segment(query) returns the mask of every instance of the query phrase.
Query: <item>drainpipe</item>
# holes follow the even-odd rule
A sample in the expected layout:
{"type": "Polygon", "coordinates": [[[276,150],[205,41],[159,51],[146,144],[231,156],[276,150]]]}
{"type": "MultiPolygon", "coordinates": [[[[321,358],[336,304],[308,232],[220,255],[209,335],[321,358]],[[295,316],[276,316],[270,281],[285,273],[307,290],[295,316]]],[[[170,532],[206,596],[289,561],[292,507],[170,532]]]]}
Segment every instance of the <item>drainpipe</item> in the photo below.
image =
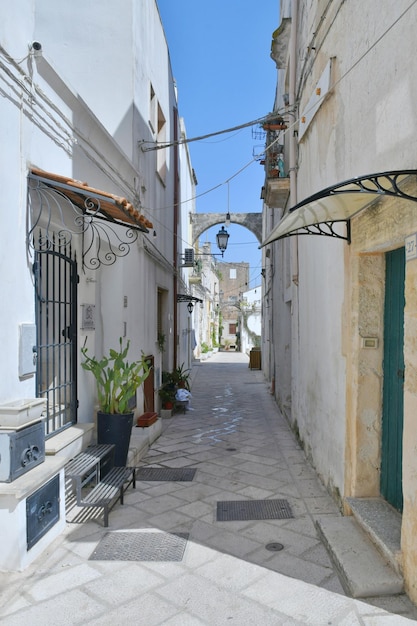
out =
{"type": "Polygon", "coordinates": [[[174,268],[173,287],[173,336],[174,340],[173,351],[173,363],[172,372],[177,365],[177,345],[178,323],[178,307],[177,303],[178,283],[178,225],[179,203],[180,194],[179,171],[179,156],[178,154],[179,148],[177,144],[178,138],[178,112],[175,107],[173,111],[174,133],[174,160],[173,164],[174,180],[174,196],[173,219],[173,264],[174,268]]]}
{"type": "MultiPolygon", "coordinates": [[[[290,65],[289,72],[289,104],[290,110],[294,112],[294,120],[298,119],[295,110],[296,104],[296,86],[297,42],[298,0],[292,0],[291,11],[290,53],[289,58],[290,65]]],[[[294,126],[290,134],[289,151],[290,197],[290,206],[295,206],[297,202],[297,141],[295,127],[294,126]]],[[[292,242],[291,253],[291,262],[292,282],[298,286],[298,237],[297,235],[290,238],[292,242]]]]}
{"type": "MultiPolygon", "coordinates": [[[[291,381],[290,385],[291,389],[291,412],[292,416],[297,417],[298,392],[298,384],[300,355],[299,318],[299,295],[298,291],[299,275],[298,235],[290,236],[291,244],[290,254],[291,262],[291,277],[292,281],[291,292],[291,307],[292,311],[291,328],[291,381]]],[[[298,8],[298,0],[292,0],[291,15],[290,54],[289,60],[290,64],[289,73],[289,104],[294,114],[294,122],[297,118],[296,104],[296,78],[297,56],[297,30],[298,8]]],[[[294,126],[290,136],[290,206],[295,206],[297,202],[297,136],[294,126]]]]}

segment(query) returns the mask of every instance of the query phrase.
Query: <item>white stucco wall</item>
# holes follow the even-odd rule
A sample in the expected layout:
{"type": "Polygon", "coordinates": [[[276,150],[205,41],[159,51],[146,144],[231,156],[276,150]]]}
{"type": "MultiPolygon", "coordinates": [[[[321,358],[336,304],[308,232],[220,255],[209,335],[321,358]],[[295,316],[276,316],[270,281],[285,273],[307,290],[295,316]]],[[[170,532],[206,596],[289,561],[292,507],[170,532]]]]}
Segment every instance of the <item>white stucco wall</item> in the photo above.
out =
{"type": "MultiPolygon", "coordinates": [[[[12,78],[1,72],[1,86],[7,96],[0,99],[2,138],[0,149],[5,210],[0,214],[1,238],[0,252],[2,297],[7,304],[3,309],[1,339],[5,358],[0,360],[0,403],[35,394],[34,376],[22,381],[18,376],[18,324],[34,322],[34,298],[30,259],[26,255],[26,196],[28,168],[33,165],[41,169],[87,182],[91,186],[128,198],[156,225],[157,241],[151,235],[141,235],[129,254],[111,266],[83,272],[81,265],[81,238],[72,240],[79,262],[79,304],[95,303],[97,313],[96,331],[79,331],[80,348],[86,335],[92,353],[114,345],[126,330],[126,337],[131,339],[131,357],[156,353],[157,287],[172,291],[173,279],[173,201],[174,181],[171,149],[166,152],[166,178],[162,182],[156,172],[156,153],[140,151],[138,141],[156,138],[149,125],[149,103],[151,82],[166,119],[166,139],[172,138],[173,111],[176,106],[176,96],[164,33],[155,1],[147,0],[138,4],[129,0],[107,2],[105,7],[77,0],[65,7],[48,0],[13,3],[4,10],[0,27],[1,63],[13,74],[12,78]],[[36,40],[42,44],[42,55],[36,58],[29,52],[28,44],[36,40]],[[144,250],[145,241],[150,253],[144,250]]],[[[80,421],[91,421],[93,384],[80,367],[79,374],[80,421]]],[[[167,317],[173,320],[174,304],[172,296],[168,301],[167,317]]]]}
{"type": "MultiPolygon", "coordinates": [[[[250,332],[260,337],[262,332],[261,308],[262,294],[262,286],[259,285],[243,293],[242,298],[243,304],[242,309],[247,311],[247,327],[250,332]]],[[[240,332],[241,330],[241,351],[247,353],[255,345],[253,339],[247,331],[243,323],[240,332]]]]}

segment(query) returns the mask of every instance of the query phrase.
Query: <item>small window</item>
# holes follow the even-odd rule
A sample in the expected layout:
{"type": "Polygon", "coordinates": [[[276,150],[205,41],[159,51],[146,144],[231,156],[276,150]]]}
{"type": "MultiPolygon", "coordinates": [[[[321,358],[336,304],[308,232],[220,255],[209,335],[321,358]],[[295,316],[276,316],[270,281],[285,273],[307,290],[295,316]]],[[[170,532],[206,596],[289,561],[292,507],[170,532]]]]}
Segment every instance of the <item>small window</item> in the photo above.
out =
{"type": "Polygon", "coordinates": [[[232,279],[236,279],[237,277],[237,272],[236,268],[230,268],[229,273],[229,278],[232,279]]]}
{"type": "Polygon", "coordinates": [[[150,86],[150,92],[149,115],[149,123],[151,127],[152,132],[156,133],[157,125],[157,101],[155,92],[151,83],[150,86]]]}
{"type": "MultiPolygon", "coordinates": [[[[157,111],[158,111],[157,120],[157,142],[160,144],[166,142],[166,119],[158,102],[157,111]]],[[[166,154],[167,150],[161,149],[157,151],[157,171],[159,175],[164,182],[166,173],[166,154]]]]}
{"type": "Polygon", "coordinates": [[[229,323],[229,335],[235,335],[236,333],[236,323],[229,323]]]}

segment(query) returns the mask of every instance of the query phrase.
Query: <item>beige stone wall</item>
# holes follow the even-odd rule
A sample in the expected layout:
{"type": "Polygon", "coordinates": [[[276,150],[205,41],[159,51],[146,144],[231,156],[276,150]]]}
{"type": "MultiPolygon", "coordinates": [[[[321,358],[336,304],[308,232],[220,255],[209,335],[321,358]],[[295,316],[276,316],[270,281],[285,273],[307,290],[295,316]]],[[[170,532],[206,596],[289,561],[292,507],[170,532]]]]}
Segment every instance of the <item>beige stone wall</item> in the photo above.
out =
{"type": "Polygon", "coordinates": [[[383,308],[384,300],[384,258],[382,254],[359,254],[352,249],[351,259],[352,281],[350,298],[348,297],[350,316],[348,328],[350,332],[350,346],[348,362],[347,387],[347,459],[345,481],[345,496],[379,496],[379,475],[380,451],[382,395],[383,308]],[[363,347],[366,338],[376,339],[376,348],[363,347]]]}
{"type": "Polygon", "coordinates": [[[403,489],[404,501],[402,535],[403,568],[408,591],[413,601],[417,603],[417,259],[407,262],[406,275],[406,287],[405,296],[406,300],[404,334],[405,350],[404,414],[403,463],[403,489]]]}
{"type": "MultiPolygon", "coordinates": [[[[386,199],[370,207],[352,222],[352,243],[349,250],[350,278],[346,296],[350,331],[348,355],[347,412],[346,421],[347,429],[345,494],[360,497],[379,496],[379,484],[383,367],[383,327],[385,264],[385,252],[405,245],[405,237],[417,232],[417,203],[399,199],[386,199]],[[361,341],[365,337],[377,337],[379,346],[374,349],[364,348],[361,341]]],[[[403,491],[404,503],[401,541],[402,545],[402,564],[407,590],[414,602],[417,602],[417,366],[417,258],[406,263],[404,335],[405,378],[404,385],[403,472],[403,491]]],[[[417,193],[417,183],[413,177],[409,179],[407,191],[411,194],[417,193]]]]}

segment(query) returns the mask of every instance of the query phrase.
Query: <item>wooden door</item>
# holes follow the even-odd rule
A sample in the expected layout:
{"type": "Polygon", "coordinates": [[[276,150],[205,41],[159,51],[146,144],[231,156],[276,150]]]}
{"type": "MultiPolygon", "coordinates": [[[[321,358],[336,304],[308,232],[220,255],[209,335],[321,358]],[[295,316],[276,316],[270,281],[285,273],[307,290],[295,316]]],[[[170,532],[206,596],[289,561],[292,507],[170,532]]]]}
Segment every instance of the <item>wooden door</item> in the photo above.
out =
{"type": "Polygon", "coordinates": [[[403,247],[386,254],[386,273],[384,319],[383,395],[382,436],[381,463],[381,495],[398,510],[402,510],[403,501],[402,490],[402,452],[403,416],[404,353],[403,347],[404,339],[404,313],[405,299],[404,295],[405,279],[405,251],[403,247]]]}

